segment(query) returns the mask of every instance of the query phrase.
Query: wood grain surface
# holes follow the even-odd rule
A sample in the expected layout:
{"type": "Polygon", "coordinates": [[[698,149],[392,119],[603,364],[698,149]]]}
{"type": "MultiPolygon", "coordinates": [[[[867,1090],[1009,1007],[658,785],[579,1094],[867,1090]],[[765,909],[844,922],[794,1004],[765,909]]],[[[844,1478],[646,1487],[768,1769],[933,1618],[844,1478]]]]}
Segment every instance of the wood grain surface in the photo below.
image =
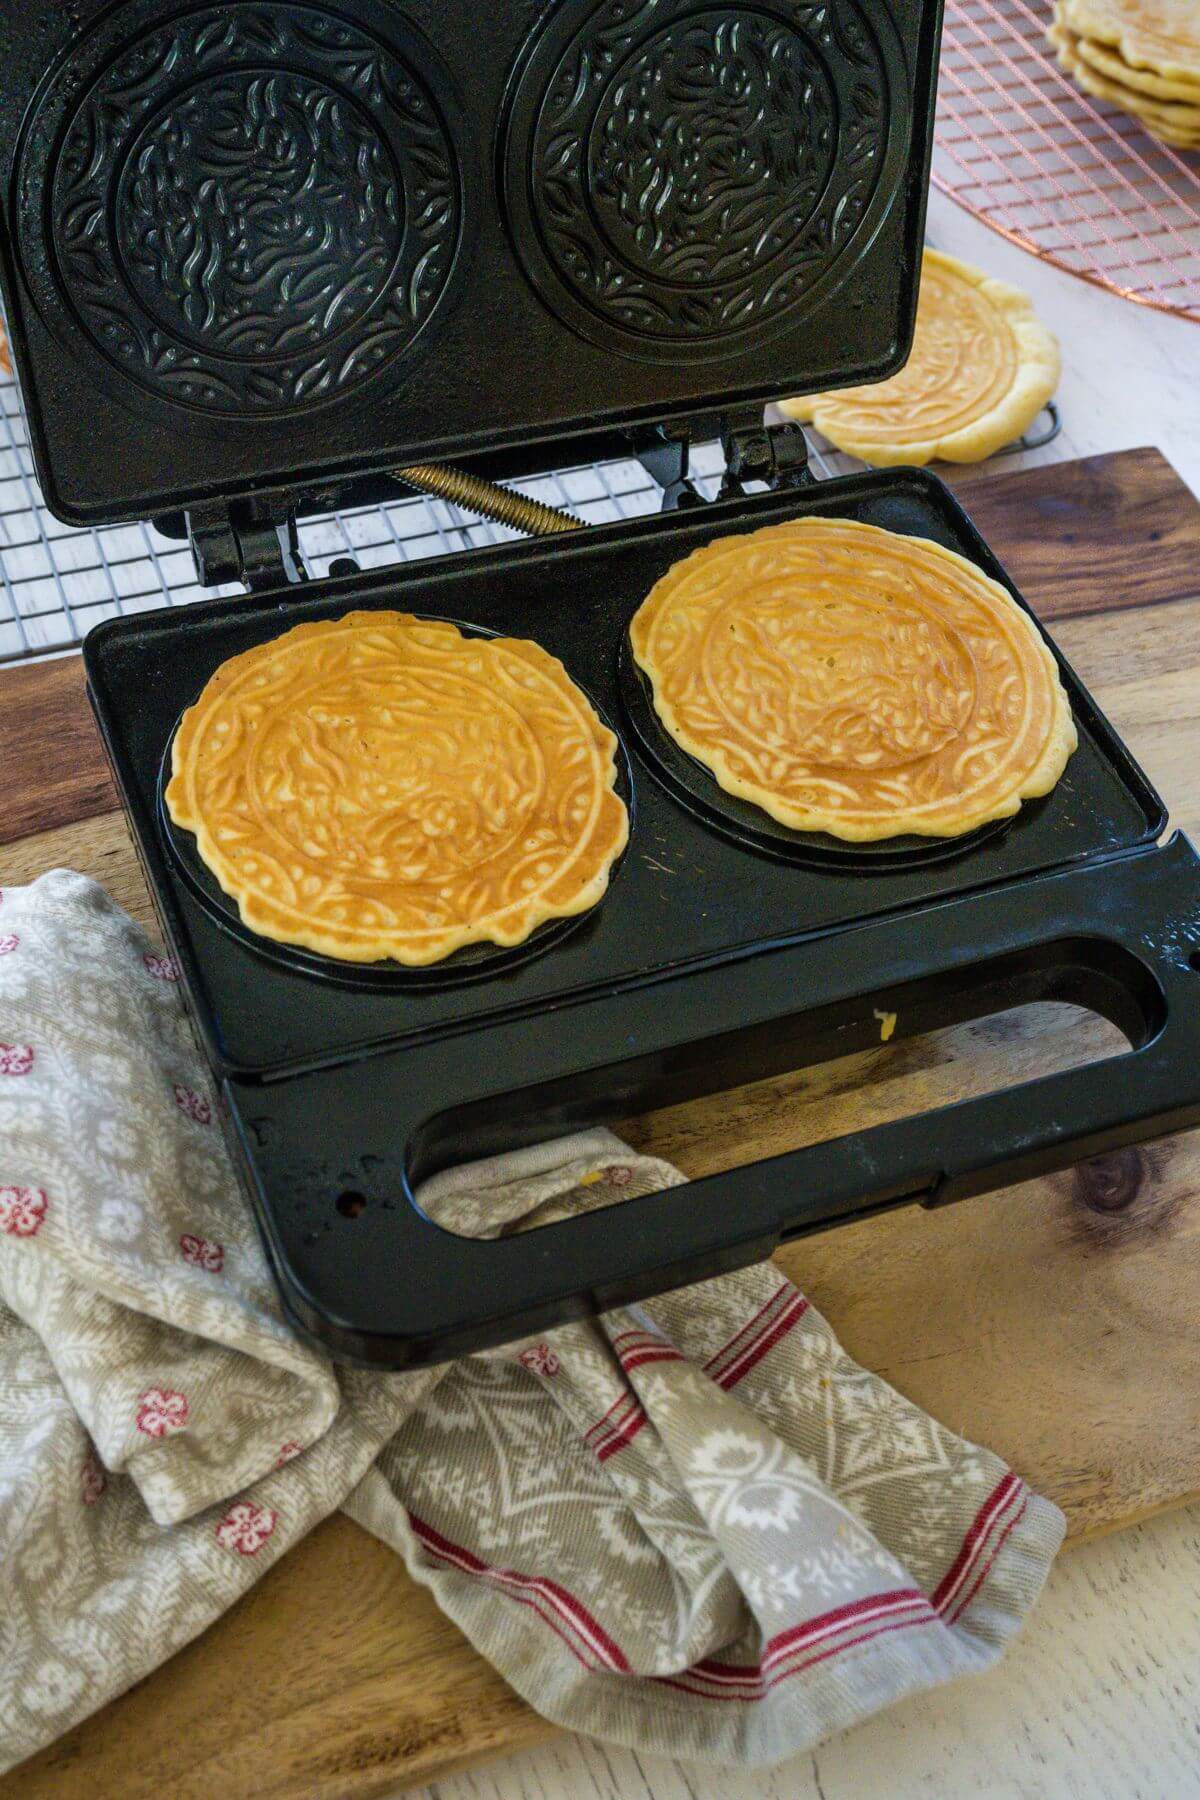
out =
{"type": "Polygon", "coordinates": [[[1200,563],[1200,502],[1158,450],[1144,449],[1102,455],[999,475],[986,471],[987,465],[939,472],[955,489],[982,534],[1005,562],[1017,519],[1019,584],[1028,600],[1048,620],[1163,602],[1195,594],[1200,563]]]}
{"type": "Polygon", "coordinates": [[[31,832],[109,811],[119,804],[87,700],[81,656],[72,655],[14,666],[1,671],[3,702],[0,708],[0,844],[16,840],[31,832]]]}
{"type": "MultiPolygon", "coordinates": [[[[784,1248],[778,1261],[834,1323],[848,1350],[956,1429],[991,1445],[1066,1509],[1074,1539],[1109,1530],[1200,1493],[1200,1409],[1195,1406],[1195,1346],[1200,1308],[1200,1134],[1191,1134],[937,1212],[901,1211],[784,1248]]],[[[396,1791],[549,1734],[406,1576],[398,1560],[342,1518],[323,1525],[206,1635],[153,1677],[1,1783],[3,1800],[94,1800],[95,1795],[176,1800],[352,1800],[396,1791]]],[[[628,1134],[693,1175],[1109,1051],[1107,1028],[1060,1007],[1039,1007],[752,1086],[632,1123],[628,1134]]],[[[1114,612],[1075,607],[1055,626],[1058,640],[1167,798],[1177,826],[1200,826],[1200,599],[1168,603],[1139,568],[1134,602],[1113,580],[1111,560],[1104,569],[1114,612]]],[[[119,815],[109,813],[41,832],[0,850],[0,883],[17,884],[63,862],[94,874],[146,924],[152,921],[133,850],[119,815]]],[[[1044,551],[1036,519],[1028,542],[1012,498],[1006,532],[990,522],[987,531],[1020,583],[1044,551]]]]}

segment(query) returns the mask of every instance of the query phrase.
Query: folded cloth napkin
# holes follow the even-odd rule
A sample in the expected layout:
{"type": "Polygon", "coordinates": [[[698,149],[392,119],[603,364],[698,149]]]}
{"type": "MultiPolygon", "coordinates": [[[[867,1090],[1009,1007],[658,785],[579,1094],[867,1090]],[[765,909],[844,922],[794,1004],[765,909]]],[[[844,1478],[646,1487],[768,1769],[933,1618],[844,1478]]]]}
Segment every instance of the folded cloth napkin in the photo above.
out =
{"type": "MultiPolygon", "coordinates": [[[[518,1692],[551,1721],[627,1745],[729,1764],[777,1760],[905,1695],[993,1662],[1034,1601],[1063,1534],[1063,1517],[993,1456],[953,1435],[844,1355],[826,1322],[770,1264],[451,1365],[397,1377],[335,1367],[284,1323],[261,1250],[225,1155],[212,1093],[183,1017],[175,968],[91,880],[60,870],[0,898],[0,1767],[16,1763],[150,1671],[219,1615],[313,1525],[340,1506],[387,1543],[518,1692]]],[[[679,1183],[678,1172],[597,1131],[437,1177],[420,1201],[443,1226],[488,1236],[679,1183]]]]}

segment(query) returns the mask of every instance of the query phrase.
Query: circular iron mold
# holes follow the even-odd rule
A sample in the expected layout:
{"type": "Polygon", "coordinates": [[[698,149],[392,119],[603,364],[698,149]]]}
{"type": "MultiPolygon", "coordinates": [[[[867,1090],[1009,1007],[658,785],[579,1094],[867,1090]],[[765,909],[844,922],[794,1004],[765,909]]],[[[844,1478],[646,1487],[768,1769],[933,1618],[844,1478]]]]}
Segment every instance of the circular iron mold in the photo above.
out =
{"type": "Polygon", "coordinates": [[[445,300],[456,275],[463,230],[464,190],[448,83],[434,55],[406,23],[401,44],[385,34],[386,12],[364,0],[340,0],[335,11],[306,0],[239,0],[164,15],[161,0],[128,0],[80,40],[38,95],[22,139],[17,178],[18,239],[23,268],[45,320],[58,336],[156,397],[219,417],[255,417],[301,411],[346,394],[409,349],[445,300]]]}
{"type": "Polygon", "coordinates": [[[855,844],[824,833],[796,831],[773,819],[766,811],[725,791],[707,768],[681,748],[662,724],[655,707],[650,681],[636,662],[627,634],[619,650],[619,690],[635,741],[652,772],[669,793],[692,814],[733,841],[764,854],[807,867],[852,872],[883,873],[956,860],[1003,835],[1012,826],[1012,819],[995,820],[957,838],[943,839],[909,835],[855,844]]]}
{"type": "Polygon", "coordinates": [[[852,270],[905,180],[910,114],[905,58],[887,8],[877,0],[673,0],[631,6],[628,0],[581,0],[552,9],[531,38],[510,82],[500,149],[500,183],[510,239],[529,280],[554,312],[583,336],[639,360],[680,362],[730,356],[788,329],[852,270]]]}
{"type": "MultiPolygon", "coordinates": [[[[588,690],[574,682],[616,741],[616,791],[629,813],[629,837],[625,848],[611,866],[607,891],[594,906],[577,915],[546,921],[519,944],[509,947],[483,942],[466,945],[434,964],[414,968],[386,959],[360,965],[266,938],[244,923],[237,901],[223,889],[201,857],[194,833],[174,823],[166,803],[166,788],[171,778],[173,746],[183,713],[171,731],[160,763],[157,786],[157,826],[169,859],[212,922],[262,961],[336,986],[377,991],[430,991],[483,982],[508,973],[552,950],[598,917],[625,862],[634,833],[636,817],[632,772],[625,744],[620,734],[588,690]]],[[[503,635],[459,620],[437,620],[453,624],[467,637],[494,638],[503,635]]]]}

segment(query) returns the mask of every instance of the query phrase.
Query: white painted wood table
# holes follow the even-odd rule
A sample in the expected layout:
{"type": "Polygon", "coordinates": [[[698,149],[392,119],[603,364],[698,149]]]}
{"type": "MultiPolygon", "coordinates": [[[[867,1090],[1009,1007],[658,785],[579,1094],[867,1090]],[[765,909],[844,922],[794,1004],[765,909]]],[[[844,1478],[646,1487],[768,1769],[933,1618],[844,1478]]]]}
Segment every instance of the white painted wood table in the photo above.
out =
{"type": "MultiPolygon", "coordinates": [[[[413,1800],[909,1800],[910,1796],[1009,1800],[1187,1800],[1200,1795],[1200,1508],[1190,1508],[1070,1552],[1054,1569],[1039,1611],[1004,1663],[990,1674],[909,1702],[775,1771],[738,1775],[612,1750],[571,1737],[435,1784],[413,1800]]],[[[1028,465],[1148,444],[1157,445],[1200,494],[1200,326],[1136,307],[1035,261],[936,195],[931,199],[929,235],[932,242],[1026,288],[1062,342],[1064,367],[1059,396],[1065,426],[1056,443],[1021,459],[1028,465]]],[[[1200,1350],[1197,1345],[1196,1404],[1200,1408],[1200,1350]]]]}

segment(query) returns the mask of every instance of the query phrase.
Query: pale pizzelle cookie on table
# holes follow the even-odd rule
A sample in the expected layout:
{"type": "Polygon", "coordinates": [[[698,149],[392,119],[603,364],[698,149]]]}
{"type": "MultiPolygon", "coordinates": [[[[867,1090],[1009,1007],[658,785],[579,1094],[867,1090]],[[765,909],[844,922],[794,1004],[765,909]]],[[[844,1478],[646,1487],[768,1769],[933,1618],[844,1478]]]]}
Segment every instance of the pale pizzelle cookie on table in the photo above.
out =
{"type": "Polygon", "coordinates": [[[836,447],[876,466],[924,464],[938,458],[962,463],[982,460],[1025,432],[1054,393],[1061,372],[1058,345],[1052,333],[1039,320],[1027,295],[944,253],[926,249],[923,262],[917,321],[912,350],[905,368],[884,382],[782,401],[782,410],[794,419],[812,423],[836,447]]]}
{"type": "Polygon", "coordinates": [[[708,768],[724,791],[755,804],[788,828],[862,842],[910,834],[952,837],[1017,812],[1023,802],[1052,790],[1078,741],[1055,659],[1033,621],[1001,586],[964,558],[933,543],[844,519],[808,518],[714,541],[686,558],[657,583],[630,623],[634,659],[650,678],[657,715],[682,749],[708,768]]]}
{"type": "Polygon", "coordinates": [[[520,944],[543,922],[582,913],[600,901],[629,834],[627,809],[615,789],[617,741],[559,662],[532,641],[465,636],[452,624],[381,610],[301,625],[228,661],[216,671],[175,735],[166,801],[173,823],[194,833],[204,863],[258,935],[349,962],[389,959],[413,966],[430,964],[471,943],[520,944]]]}

